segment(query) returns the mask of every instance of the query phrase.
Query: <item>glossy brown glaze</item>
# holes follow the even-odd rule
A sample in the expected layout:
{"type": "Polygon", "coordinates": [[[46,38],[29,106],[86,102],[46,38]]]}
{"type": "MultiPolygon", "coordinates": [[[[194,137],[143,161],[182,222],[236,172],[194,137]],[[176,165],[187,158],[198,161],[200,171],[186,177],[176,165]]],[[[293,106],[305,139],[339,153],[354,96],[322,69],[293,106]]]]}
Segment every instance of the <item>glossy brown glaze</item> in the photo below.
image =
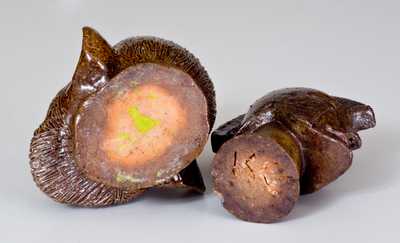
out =
{"type": "Polygon", "coordinates": [[[188,166],[181,171],[179,173],[163,184],[160,185],[160,187],[184,188],[192,190],[201,193],[205,192],[206,188],[199,168],[196,160],[195,160],[188,166]]]}
{"type": "Polygon", "coordinates": [[[212,132],[211,136],[212,144],[211,142],[213,152],[217,152],[222,145],[224,143],[228,140],[234,137],[237,132],[240,128],[241,123],[245,115],[243,114],[225,123],[212,132]]]}
{"type": "MultiPolygon", "coordinates": [[[[246,114],[237,117],[220,126],[211,136],[213,151],[217,153],[217,157],[221,148],[233,138],[239,136],[261,136],[271,138],[281,146],[297,166],[300,180],[300,188],[301,194],[311,193],[319,190],[342,175],[350,167],[352,160],[352,151],[361,147],[361,140],[358,131],[374,127],[376,123],[374,113],[371,107],[348,99],[330,96],[320,91],[304,88],[292,88],[279,90],[270,93],[255,102],[246,114]],[[293,135],[294,139],[285,138],[272,124],[277,124],[282,129],[293,135]]],[[[212,166],[214,171],[218,162],[217,158],[212,166]]],[[[219,180],[216,175],[214,181],[219,180]]],[[[219,195],[225,192],[218,191],[219,195]]]]}
{"type": "MultiPolygon", "coordinates": [[[[30,160],[31,170],[34,180],[40,189],[56,201],[72,205],[90,207],[96,207],[124,203],[134,198],[143,192],[145,188],[128,189],[111,186],[89,178],[77,165],[75,155],[75,144],[76,138],[75,121],[79,113],[79,109],[89,97],[94,96],[112,79],[117,75],[130,67],[141,64],[152,63],[180,70],[189,75],[204,95],[207,105],[207,113],[204,118],[208,120],[208,129],[211,130],[215,119],[215,95],[212,83],[206,71],[195,57],[185,49],[172,42],[154,37],[139,37],[127,39],[112,47],[94,30],[88,27],[84,27],[82,49],[79,61],[74,74],[70,83],[58,93],[51,103],[44,121],[35,131],[31,142],[30,153],[30,160]]],[[[160,180],[158,186],[166,184],[183,186],[200,191],[204,191],[204,185],[196,163],[188,161],[180,168],[184,169],[175,177],[160,180]]]]}

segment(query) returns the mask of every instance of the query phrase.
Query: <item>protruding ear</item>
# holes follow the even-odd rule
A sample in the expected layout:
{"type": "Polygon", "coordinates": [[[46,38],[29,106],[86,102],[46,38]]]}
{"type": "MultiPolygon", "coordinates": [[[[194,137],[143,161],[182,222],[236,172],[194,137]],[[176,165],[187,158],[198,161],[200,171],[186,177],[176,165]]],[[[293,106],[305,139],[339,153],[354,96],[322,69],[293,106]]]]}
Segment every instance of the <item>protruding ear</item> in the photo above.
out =
{"type": "Polygon", "coordinates": [[[85,93],[94,91],[108,80],[115,70],[116,61],[112,47],[107,42],[97,31],[89,27],[83,27],[83,33],[82,48],[79,60],[75,72],[73,76],[72,85],[76,91],[83,92],[85,93]]]}
{"type": "Polygon", "coordinates": [[[373,110],[370,106],[351,100],[344,98],[339,97],[335,97],[336,100],[340,105],[339,109],[344,112],[346,116],[342,118],[345,119],[345,122],[348,129],[356,132],[360,130],[368,129],[374,127],[376,124],[375,116],[373,110]]]}
{"type": "Polygon", "coordinates": [[[107,64],[113,56],[113,52],[112,48],[102,36],[95,30],[87,26],[82,29],[83,34],[82,47],[82,52],[81,54],[85,56],[87,58],[93,59],[97,62],[103,64],[107,64]]]}

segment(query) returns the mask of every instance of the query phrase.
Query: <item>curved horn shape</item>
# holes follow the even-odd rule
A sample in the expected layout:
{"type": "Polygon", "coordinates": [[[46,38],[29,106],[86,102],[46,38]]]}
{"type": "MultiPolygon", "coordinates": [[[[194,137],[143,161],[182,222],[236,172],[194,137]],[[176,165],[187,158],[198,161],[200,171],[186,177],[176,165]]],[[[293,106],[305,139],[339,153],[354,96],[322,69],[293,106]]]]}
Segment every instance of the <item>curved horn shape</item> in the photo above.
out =
{"type": "Polygon", "coordinates": [[[112,48],[102,36],[95,30],[89,27],[83,27],[82,47],[80,57],[72,79],[72,87],[74,93],[78,93],[87,94],[95,91],[99,87],[105,84],[116,72],[116,65],[117,59],[116,59],[112,48]]]}

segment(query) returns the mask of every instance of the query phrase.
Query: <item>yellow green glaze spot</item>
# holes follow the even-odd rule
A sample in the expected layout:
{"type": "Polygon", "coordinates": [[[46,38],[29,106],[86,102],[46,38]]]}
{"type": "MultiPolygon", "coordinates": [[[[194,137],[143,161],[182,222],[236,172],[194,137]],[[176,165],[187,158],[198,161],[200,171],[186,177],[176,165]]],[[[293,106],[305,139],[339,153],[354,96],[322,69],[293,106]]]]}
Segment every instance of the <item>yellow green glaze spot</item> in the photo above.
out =
{"type": "Polygon", "coordinates": [[[128,113],[133,122],[133,123],[137,130],[141,133],[146,133],[152,129],[159,124],[159,121],[148,116],[141,114],[137,107],[131,107],[128,109],[128,113]]]}
{"type": "Polygon", "coordinates": [[[128,132],[122,132],[118,134],[118,138],[123,141],[126,142],[133,142],[134,140],[128,132]]]}
{"type": "Polygon", "coordinates": [[[119,183],[129,182],[133,183],[137,183],[142,181],[143,180],[139,179],[133,177],[129,175],[124,175],[123,173],[119,172],[118,173],[116,176],[116,181],[119,183]]]}
{"type": "Polygon", "coordinates": [[[157,97],[153,92],[149,92],[148,96],[146,97],[151,100],[157,99],[157,97]]]}
{"type": "Polygon", "coordinates": [[[118,134],[118,138],[122,143],[118,145],[118,150],[121,152],[127,148],[129,144],[132,144],[136,141],[132,137],[128,132],[122,132],[118,134]]]}

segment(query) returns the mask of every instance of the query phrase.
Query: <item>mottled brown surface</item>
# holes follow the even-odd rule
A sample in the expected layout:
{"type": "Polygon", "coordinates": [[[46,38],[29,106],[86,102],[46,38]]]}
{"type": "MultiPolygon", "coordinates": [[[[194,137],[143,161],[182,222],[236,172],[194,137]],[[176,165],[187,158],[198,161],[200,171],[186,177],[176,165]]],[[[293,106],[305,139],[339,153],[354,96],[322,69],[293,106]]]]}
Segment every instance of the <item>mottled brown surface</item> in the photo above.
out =
{"type": "Polygon", "coordinates": [[[202,91],[207,99],[209,128],[211,129],[215,119],[215,95],[212,83],[206,71],[195,57],[185,49],[172,42],[153,37],[141,37],[124,40],[112,47],[93,29],[86,26],[83,30],[83,41],[81,55],[74,74],[70,83],[58,93],[51,103],[45,119],[39,128],[35,130],[30,149],[30,164],[34,181],[41,190],[58,202],[79,206],[96,207],[124,203],[132,199],[142,192],[142,189],[134,190],[119,189],[89,179],[78,169],[74,156],[74,141],[75,137],[73,125],[80,104],[100,89],[116,75],[128,67],[143,63],[156,63],[176,68],[189,74],[202,91]]]}
{"type": "Polygon", "coordinates": [[[300,176],[303,174],[305,170],[303,160],[304,160],[302,150],[301,143],[295,135],[289,130],[279,122],[272,122],[262,126],[252,133],[256,134],[265,138],[269,138],[273,140],[281,146],[282,148],[289,156],[293,161],[300,176]]]}
{"type": "MultiPolygon", "coordinates": [[[[361,147],[361,140],[358,131],[374,127],[376,122],[372,108],[364,104],[343,98],[330,96],[320,91],[304,88],[293,88],[274,91],[256,101],[244,116],[239,124],[238,117],[222,125],[212,134],[214,151],[218,151],[220,146],[233,137],[241,135],[258,134],[259,130],[271,124],[279,124],[296,138],[300,146],[301,169],[300,186],[302,194],[311,193],[319,190],[326,185],[335,180],[349,168],[352,162],[352,151],[361,147]]],[[[290,155],[291,146],[283,146],[290,155]]],[[[279,137],[275,137],[271,134],[270,136],[279,142],[279,137]]]]}
{"type": "Polygon", "coordinates": [[[221,148],[214,159],[212,173],[215,191],[222,197],[224,207],[230,212],[239,218],[247,221],[263,223],[269,223],[274,222],[287,215],[292,209],[299,196],[300,191],[299,184],[299,172],[296,167],[295,163],[286,151],[273,139],[255,134],[237,136],[225,143],[221,148]]]}

